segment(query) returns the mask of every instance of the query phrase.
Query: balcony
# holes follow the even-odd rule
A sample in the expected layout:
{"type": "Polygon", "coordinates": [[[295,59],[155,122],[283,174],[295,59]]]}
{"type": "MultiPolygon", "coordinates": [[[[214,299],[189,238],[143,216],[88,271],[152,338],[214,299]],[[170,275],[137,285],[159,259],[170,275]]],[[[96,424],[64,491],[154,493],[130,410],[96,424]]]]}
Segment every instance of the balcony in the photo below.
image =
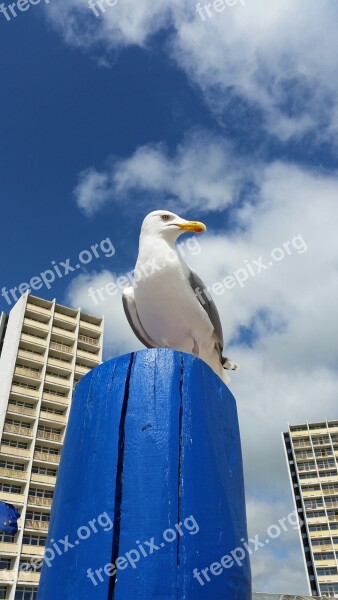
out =
{"type": "Polygon", "coordinates": [[[49,522],[43,521],[34,520],[30,519],[26,519],[24,530],[31,530],[38,531],[47,532],[49,527],[49,522]]]}
{"type": "Polygon", "coordinates": [[[35,312],[33,313],[44,315],[44,316],[49,317],[51,314],[51,308],[47,308],[40,306],[37,305],[30,302],[27,302],[26,306],[26,310],[29,310],[35,312]]]}
{"type": "Polygon", "coordinates": [[[314,461],[313,464],[308,465],[303,463],[300,463],[298,467],[299,473],[312,472],[313,470],[314,474],[315,477],[316,473],[316,464],[314,461]]]}
{"type": "Polygon", "coordinates": [[[29,352],[25,350],[21,349],[19,349],[18,354],[18,358],[25,359],[26,359],[34,363],[38,363],[43,364],[44,362],[44,355],[39,354],[35,352],[29,352]]]}
{"type": "Polygon", "coordinates": [[[73,350],[73,346],[59,342],[51,341],[50,344],[50,349],[51,349],[57,353],[57,354],[60,358],[65,357],[69,358],[72,354],[73,350]]]}
{"type": "Polygon", "coordinates": [[[60,460],[60,455],[52,454],[44,452],[36,451],[34,454],[34,460],[39,461],[48,462],[59,465],[60,460]]]}
{"type": "Polygon", "coordinates": [[[75,340],[75,332],[70,330],[61,328],[54,325],[53,324],[52,330],[52,334],[55,335],[62,337],[68,338],[71,340],[75,340]]]}
{"type": "Polygon", "coordinates": [[[327,522],[327,518],[325,513],[323,511],[323,515],[319,517],[308,517],[307,520],[309,525],[322,524],[326,524],[327,522]]]}
{"type": "Polygon", "coordinates": [[[13,583],[15,578],[15,572],[14,570],[10,570],[4,569],[5,570],[0,570],[0,584],[13,583]]]}
{"type": "Polygon", "coordinates": [[[45,547],[43,546],[38,546],[26,544],[23,544],[22,547],[21,557],[29,558],[36,557],[43,557],[45,551],[45,547]]]}
{"type": "Polygon", "coordinates": [[[28,499],[28,505],[31,506],[45,507],[46,508],[51,507],[52,503],[52,498],[48,498],[36,496],[30,496],[29,494],[28,499]]]}
{"type": "Polygon", "coordinates": [[[20,436],[33,438],[33,432],[31,428],[20,427],[20,426],[5,423],[4,426],[4,432],[14,434],[20,436]]]}
{"type": "Polygon", "coordinates": [[[0,491],[0,501],[1,501],[16,505],[20,505],[24,504],[25,498],[24,494],[16,494],[8,492],[4,492],[0,491]]]}
{"type": "Polygon", "coordinates": [[[46,384],[54,384],[57,388],[61,388],[67,390],[65,391],[69,391],[70,385],[70,381],[69,379],[65,379],[56,375],[55,376],[49,375],[46,374],[45,380],[46,384]]]}
{"type": "Polygon", "coordinates": [[[78,349],[77,352],[77,358],[81,358],[81,362],[88,362],[88,368],[91,369],[100,364],[100,359],[98,354],[94,354],[90,352],[88,352],[84,350],[78,349]]]}
{"type": "Polygon", "coordinates": [[[38,430],[37,433],[37,439],[47,440],[50,441],[62,443],[63,439],[63,435],[61,434],[52,433],[38,430]]]}
{"type": "MultiPolygon", "coordinates": [[[[329,483],[336,484],[337,480],[337,475],[335,474],[333,475],[329,475],[321,476],[320,479],[322,483],[329,483]]],[[[321,473],[324,473],[322,470],[321,473]]]]}
{"type": "Polygon", "coordinates": [[[336,481],[336,487],[333,487],[333,489],[323,490],[323,494],[326,498],[326,496],[338,495],[338,485],[336,481]]]}
{"type": "Polygon", "coordinates": [[[47,339],[39,337],[37,337],[28,333],[22,332],[21,337],[22,342],[26,342],[31,345],[46,348],[47,344],[47,339]]]}
{"type": "Polygon", "coordinates": [[[27,480],[27,472],[25,471],[21,471],[13,469],[4,468],[0,468],[0,476],[4,477],[9,478],[12,480],[27,480]]]}
{"type": "Polygon", "coordinates": [[[71,372],[73,367],[71,362],[69,362],[62,360],[58,360],[52,357],[48,357],[47,368],[50,367],[55,367],[61,371],[65,370],[71,372]]]}
{"type": "Polygon", "coordinates": [[[11,393],[22,396],[27,397],[31,397],[35,399],[39,399],[39,390],[35,389],[31,389],[29,388],[24,385],[20,385],[13,383],[11,389],[11,393]]]}
{"type": "Polygon", "coordinates": [[[6,455],[11,457],[29,459],[31,455],[31,451],[27,449],[23,449],[6,445],[1,443],[0,450],[1,455],[6,455]]]}
{"type": "Polygon", "coordinates": [[[76,364],[75,369],[75,374],[80,376],[81,377],[87,374],[91,369],[91,367],[85,367],[81,365],[76,364]]]}
{"type": "Polygon", "coordinates": [[[325,544],[321,545],[312,546],[313,552],[319,553],[320,552],[333,552],[334,550],[334,549],[333,545],[329,544],[325,544]]]}
{"type": "Polygon", "coordinates": [[[59,415],[47,412],[43,410],[41,410],[39,420],[46,421],[49,423],[57,423],[66,425],[67,421],[67,419],[65,415],[59,415]]]}
{"type": "Polygon", "coordinates": [[[304,437],[309,437],[309,430],[307,429],[306,429],[299,431],[295,430],[291,430],[291,436],[293,440],[295,439],[299,440],[297,439],[304,437]]]}
{"type": "Polygon", "coordinates": [[[41,380],[41,372],[33,369],[29,367],[17,366],[16,366],[14,374],[17,375],[27,378],[39,381],[41,380]]]}
{"type": "Polygon", "coordinates": [[[29,408],[22,406],[17,405],[10,402],[9,403],[7,409],[8,413],[13,413],[23,415],[34,417],[36,416],[36,409],[34,408],[29,408]]]}
{"type": "Polygon", "coordinates": [[[18,553],[18,544],[14,543],[0,542],[0,556],[3,555],[15,555],[15,557],[18,553]]]}
{"type": "Polygon", "coordinates": [[[320,490],[316,491],[310,491],[302,490],[302,494],[304,499],[313,498],[317,498],[315,497],[321,498],[322,496],[322,494],[320,490]]]}
{"type": "Polygon", "coordinates": [[[23,325],[29,328],[32,328],[34,334],[35,330],[47,333],[49,332],[49,324],[44,322],[37,319],[31,318],[27,316],[25,316],[23,321],[23,325]]]}
{"type": "Polygon", "coordinates": [[[302,448],[311,448],[311,441],[309,440],[295,440],[293,443],[295,449],[302,448]]]}
{"type": "Polygon", "coordinates": [[[50,401],[64,405],[68,405],[69,401],[68,395],[64,396],[61,396],[55,393],[55,394],[52,393],[48,391],[43,391],[42,401],[43,400],[50,401]]]}
{"type": "Polygon", "coordinates": [[[85,330],[89,332],[89,334],[92,332],[100,335],[102,332],[102,326],[82,320],[81,318],[80,321],[80,330],[85,330]]]}
{"type": "Polygon", "coordinates": [[[56,476],[45,475],[34,473],[32,471],[31,478],[31,482],[34,483],[41,483],[50,486],[55,486],[56,480],[56,476]]]}
{"type": "Polygon", "coordinates": [[[309,461],[314,460],[314,457],[312,452],[306,452],[302,453],[296,453],[295,458],[298,464],[299,462],[300,464],[305,461],[309,461]]]}
{"type": "Polygon", "coordinates": [[[321,538],[327,538],[330,534],[331,533],[327,530],[328,531],[316,531],[310,532],[310,538],[313,543],[313,540],[321,538]]]}
{"type": "Polygon", "coordinates": [[[75,326],[76,328],[77,323],[77,319],[76,315],[74,316],[67,315],[58,311],[59,310],[55,310],[53,319],[63,323],[67,323],[75,326]]]}
{"type": "Polygon", "coordinates": [[[27,583],[31,584],[34,583],[38,584],[40,579],[40,574],[39,572],[19,571],[18,578],[18,582],[23,583],[27,583]]]}
{"type": "Polygon", "coordinates": [[[78,337],[78,342],[82,343],[86,346],[88,347],[92,347],[99,348],[100,346],[100,342],[99,338],[95,338],[81,334],[79,334],[78,337]]]}

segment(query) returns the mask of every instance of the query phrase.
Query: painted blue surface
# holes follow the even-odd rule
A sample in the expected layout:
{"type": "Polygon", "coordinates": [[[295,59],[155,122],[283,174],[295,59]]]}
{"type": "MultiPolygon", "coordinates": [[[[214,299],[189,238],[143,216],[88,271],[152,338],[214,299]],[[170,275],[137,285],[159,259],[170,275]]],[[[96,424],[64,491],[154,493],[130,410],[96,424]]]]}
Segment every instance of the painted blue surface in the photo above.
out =
{"type": "Polygon", "coordinates": [[[47,545],[47,557],[55,556],[49,568],[45,563],[42,571],[38,600],[113,600],[251,600],[251,582],[249,561],[246,553],[241,566],[235,564],[229,569],[213,566],[214,576],[210,572],[210,566],[243,544],[240,539],[247,539],[241,449],[235,400],[229,390],[204,362],[190,355],[163,349],[154,349],[123,356],[105,363],[88,374],[78,385],[73,402],[57,481],[47,545]],[[117,575],[109,576],[109,563],[115,563],[119,556],[117,575]],[[200,572],[207,567],[206,576],[200,575],[203,585],[192,575],[195,568],[200,572]],[[94,585],[86,573],[90,567],[93,572],[94,585]],[[106,571],[94,572],[106,566],[106,571]],[[69,541],[74,547],[65,546],[69,541]]]}

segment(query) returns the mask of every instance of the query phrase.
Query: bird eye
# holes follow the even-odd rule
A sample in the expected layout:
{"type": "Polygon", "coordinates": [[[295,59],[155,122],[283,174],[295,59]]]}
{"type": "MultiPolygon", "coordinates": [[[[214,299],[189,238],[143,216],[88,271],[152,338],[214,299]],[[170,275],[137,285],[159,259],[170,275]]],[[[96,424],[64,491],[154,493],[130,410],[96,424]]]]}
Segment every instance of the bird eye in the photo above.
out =
{"type": "Polygon", "coordinates": [[[161,216],[161,219],[164,221],[166,221],[170,219],[170,215],[166,214],[165,214],[161,216]]]}

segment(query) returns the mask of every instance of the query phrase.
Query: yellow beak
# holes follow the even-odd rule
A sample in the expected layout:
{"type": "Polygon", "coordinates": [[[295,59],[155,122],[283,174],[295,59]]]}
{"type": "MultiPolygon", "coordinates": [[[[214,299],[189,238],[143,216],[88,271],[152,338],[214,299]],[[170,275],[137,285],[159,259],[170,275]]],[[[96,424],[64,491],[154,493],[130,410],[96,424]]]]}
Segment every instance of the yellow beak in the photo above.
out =
{"type": "Polygon", "coordinates": [[[205,231],[207,229],[205,224],[201,222],[195,221],[187,221],[184,223],[176,224],[180,229],[184,231],[191,232],[199,233],[205,231]]]}

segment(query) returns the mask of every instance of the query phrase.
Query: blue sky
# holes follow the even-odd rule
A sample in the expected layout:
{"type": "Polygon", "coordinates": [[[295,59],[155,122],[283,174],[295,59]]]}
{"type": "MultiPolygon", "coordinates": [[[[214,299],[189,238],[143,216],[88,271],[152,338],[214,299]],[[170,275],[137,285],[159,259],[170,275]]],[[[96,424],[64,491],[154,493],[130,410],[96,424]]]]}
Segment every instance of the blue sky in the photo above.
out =
{"type": "MultiPolygon", "coordinates": [[[[232,357],[242,368],[233,376],[232,389],[238,399],[246,475],[250,533],[260,533],[293,510],[280,433],[290,422],[336,418],[337,367],[336,299],[338,290],[337,200],[338,196],[337,159],[338,118],[336,72],[338,10],[334,0],[310,4],[304,0],[246,0],[202,21],[196,14],[193,1],[165,0],[154,6],[151,1],[122,0],[98,19],[91,13],[85,0],[51,0],[49,6],[42,2],[8,22],[0,13],[0,68],[1,222],[0,287],[12,288],[69,257],[75,265],[80,252],[109,237],[117,252],[110,258],[103,256],[36,293],[43,297],[78,306],[106,317],[105,358],[140,347],[122,314],[120,294],[95,305],[88,295],[89,287],[103,287],[134,266],[141,220],[152,209],[167,207],[184,216],[206,221],[209,233],[199,239],[201,251],[186,258],[210,286],[247,265],[300,236],[304,242],[303,251],[293,245],[280,262],[215,297],[232,357]]],[[[255,590],[304,594],[307,590],[297,533],[292,530],[253,558],[255,590]]],[[[0,311],[10,308],[0,296],[0,311]]]]}

